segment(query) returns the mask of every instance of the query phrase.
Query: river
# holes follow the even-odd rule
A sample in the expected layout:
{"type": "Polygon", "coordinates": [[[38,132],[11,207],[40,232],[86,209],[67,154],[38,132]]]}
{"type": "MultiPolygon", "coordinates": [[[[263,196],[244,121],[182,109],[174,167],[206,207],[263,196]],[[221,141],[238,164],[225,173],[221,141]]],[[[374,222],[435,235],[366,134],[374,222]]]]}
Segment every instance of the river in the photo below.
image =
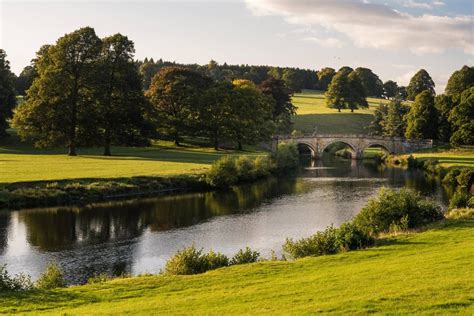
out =
{"type": "Polygon", "coordinates": [[[6,264],[10,274],[24,272],[36,279],[50,262],[56,261],[64,272],[69,284],[83,283],[91,276],[102,273],[110,275],[156,273],[162,269],[167,259],[179,249],[193,244],[197,247],[219,251],[230,256],[240,249],[249,246],[268,258],[273,251],[281,255],[281,246],[287,237],[294,238],[306,237],[332,224],[336,226],[352,218],[382,186],[399,188],[404,186],[417,189],[437,200],[440,204],[445,205],[448,197],[436,179],[431,179],[418,171],[407,171],[367,162],[344,160],[332,157],[326,157],[312,166],[308,163],[305,170],[297,177],[273,178],[250,185],[242,186],[219,192],[187,193],[150,198],[98,204],[82,207],[64,207],[0,212],[0,264],[6,264]]]}

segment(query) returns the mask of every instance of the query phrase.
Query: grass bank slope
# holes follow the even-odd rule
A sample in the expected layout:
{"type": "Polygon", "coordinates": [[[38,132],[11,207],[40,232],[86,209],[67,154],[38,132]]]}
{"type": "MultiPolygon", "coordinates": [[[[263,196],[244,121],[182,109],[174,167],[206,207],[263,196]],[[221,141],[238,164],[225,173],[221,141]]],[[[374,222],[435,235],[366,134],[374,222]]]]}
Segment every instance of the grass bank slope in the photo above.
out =
{"type": "MultiPolygon", "coordinates": [[[[468,167],[474,169],[474,147],[466,148],[460,148],[452,149],[445,147],[438,147],[433,149],[425,150],[413,153],[411,155],[418,159],[423,160],[432,159],[438,161],[441,167],[445,168],[460,167],[468,167]]],[[[395,160],[397,158],[405,159],[410,155],[408,154],[406,155],[402,155],[394,156],[395,160]]]]}
{"type": "MultiPolygon", "coordinates": [[[[30,143],[21,143],[17,137],[13,136],[0,141],[0,183],[6,183],[30,181],[93,178],[111,178],[141,176],[161,176],[202,173],[217,159],[225,155],[239,155],[243,153],[224,150],[215,151],[214,149],[194,146],[178,147],[169,142],[160,142],[151,147],[112,147],[113,156],[108,157],[102,156],[103,149],[99,148],[78,149],[79,156],[73,157],[65,156],[65,149],[42,150],[34,148],[30,143]]],[[[257,155],[263,153],[255,152],[244,152],[244,154],[257,155]]]]}
{"type": "Polygon", "coordinates": [[[313,313],[360,314],[376,313],[385,314],[449,314],[458,313],[472,316],[474,312],[474,275],[472,270],[474,254],[474,220],[451,220],[440,223],[433,229],[420,233],[385,239],[379,247],[336,255],[302,259],[292,262],[266,262],[231,267],[192,276],[148,276],[116,280],[100,284],[80,286],[46,292],[0,296],[0,312],[10,313],[79,314],[213,314],[217,315],[240,314],[306,314],[313,313]]]}
{"type": "Polygon", "coordinates": [[[294,129],[307,133],[313,133],[315,124],[319,133],[328,134],[366,134],[369,132],[364,128],[368,126],[373,119],[374,110],[382,103],[388,103],[388,100],[368,98],[369,108],[356,110],[353,114],[348,110],[343,110],[339,113],[336,109],[327,108],[324,95],[321,91],[305,90],[301,93],[295,94],[293,98],[294,105],[298,107],[297,114],[293,119],[294,129]]]}

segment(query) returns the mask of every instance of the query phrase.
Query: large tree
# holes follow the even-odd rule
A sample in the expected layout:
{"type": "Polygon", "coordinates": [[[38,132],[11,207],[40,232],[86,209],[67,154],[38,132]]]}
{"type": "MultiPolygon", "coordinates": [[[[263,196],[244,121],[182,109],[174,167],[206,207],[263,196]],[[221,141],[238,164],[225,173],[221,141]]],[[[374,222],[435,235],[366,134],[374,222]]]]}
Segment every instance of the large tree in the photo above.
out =
{"type": "Polygon", "coordinates": [[[455,71],[450,77],[447,84],[445,92],[449,96],[457,103],[459,102],[461,95],[465,90],[470,88],[474,86],[474,67],[463,66],[460,70],[455,71]]]}
{"type": "Polygon", "coordinates": [[[332,80],[336,73],[334,69],[333,68],[325,67],[327,68],[323,68],[317,73],[318,77],[318,85],[319,89],[325,92],[328,88],[332,80]]]}
{"type": "Polygon", "coordinates": [[[397,83],[391,80],[387,80],[383,85],[384,94],[385,98],[390,99],[395,98],[398,94],[399,87],[398,87],[397,83]]]}
{"type": "Polygon", "coordinates": [[[396,99],[391,101],[387,108],[386,116],[382,123],[383,127],[383,136],[394,137],[404,137],[406,130],[406,122],[404,118],[409,111],[410,107],[402,103],[400,99],[396,99]]]}
{"type": "Polygon", "coordinates": [[[203,92],[210,87],[212,80],[198,72],[184,68],[178,67],[165,67],[153,77],[149,90],[147,90],[146,95],[151,102],[159,117],[160,130],[162,134],[172,137],[176,145],[179,145],[181,137],[192,130],[199,106],[202,99],[203,92]]]}
{"type": "Polygon", "coordinates": [[[275,122],[279,131],[283,132],[287,132],[290,130],[291,122],[291,116],[296,115],[296,107],[292,104],[291,100],[292,96],[292,92],[286,87],[284,81],[280,80],[270,77],[270,78],[261,83],[258,88],[262,93],[268,96],[273,98],[274,102],[274,106],[272,116],[273,121],[275,122]]]}
{"type": "Polygon", "coordinates": [[[421,69],[412,77],[409,84],[407,88],[408,100],[412,101],[415,100],[416,96],[422,92],[427,90],[433,97],[435,94],[435,84],[431,77],[425,69],[421,69]]]}
{"type": "Polygon", "coordinates": [[[37,75],[36,71],[33,65],[29,65],[25,67],[24,68],[20,74],[16,79],[15,86],[17,91],[19,95],[26,95],[26,91],[29,89],[33,82],[33,81],[37,75]]]}
{"type": "Polygon", "coordinates": [[[7,120],[12,116],[12,111],[16,104],[16,92],[14,88],[14,76],[10,69],[9,61],[6,58],[6,54],[4,50],[0,49],[0,139],[7,136],[6,130],[8,126],[7,120]]]}
{"type": "Polygon", "coordinates": [[[381,104],[375,109],[374,114],[374,119],[373,119],[368,127],[369,134],[372,135],[379,136],[383,136],[384,134],[384,123],[387,116],[388,110],[388,106],[384,104],[381,104]]]}
{"type": "Polygon", "coordinates": [[[377,75],[373,73],[371,69],[359,67],[354,70],[355,75],[357,76],[365,90],[365,95],[373,97],[381,97],[384,91],[384,87],[382,82],[377,75]]]}
{"type": "Polygon", "coordinates": [[[368,104],[366,100],[365,90],[355,72],[349,72],[348,67],[341,70],[334,76],[326,93],[326,102],[328,107],[338,109],[338,112],[346,108],[351,109],[351,112],[360,107],[368,107],[368,104]]]}
{"type": "Polygon", "coordinates": [[[104,155],[111,155],[111,144],[126,145],[146,143],[146,133],[151,131],[145,116],[149,113],[148,104],[144,98],[142,90],[142,80],[137,66],[134,62],[133,57],[135,51],[133,42],[121,34],[116,34],[109,37],[104,38],[100,57],[97,75],[98,82],[97,97],[98,102],[95,108],[96,120],[95,128],[98,134],[97,139],[104,148],[104,155]]]}
{"type": "Polygon", "coordinates": [[[417,95],[414,103],[413,103],[407,116],[407,127],[405,136],[410,139],[435,139],[437,135],[437,129],[438,115],[434,103],[434,98],[430,90],[425,90],[417,95]]]}
{"type": "Polygon", "coordinates": [[[101,47],[101,41],[91,27],[85,27],[61,37],[55,44],[47,48],[36,63],[38,75],[28,92],[28,98],[26,103],[20,107],[15,116],[14,122],[18,129],[20,136],[24,138],[32,138],[37,146],[67,145],[68,149],[68,154],[72,156],[76,155],[77,137],[81,130],[86,131],[91,127],[85,125],[89,120],[94,105],[92,101],[96,88],[95,71],[101,47]]]}
{"type": "Polygon", "coordinates": [[[281,78],[289,89],[294,92],[301,92],[302,89],[304,84],[304,74],[301,70],[297,69],[288,68],[284,69],[284,70],[281,78]]]}
{"type": "Polygon", "coordinates": [[[459,101],[459,105],[455,106],[451,112],[449,118],[449,122],[452,124],[453,132],[450,140],[453,145],[474,145],[474,87],[464,90],[461,95],[459,101]]]}
{"type": "Polygon", "coordinates": [[[455,104],[453,103],[452,98],[444,94],[435,97],[435,106],[437,110],[439,115],[438,122],[438,139],[444,142],[449,142],[452,133],[452,129],[451,124],[449,121],[449,117],[452,110],[455,104]]]}

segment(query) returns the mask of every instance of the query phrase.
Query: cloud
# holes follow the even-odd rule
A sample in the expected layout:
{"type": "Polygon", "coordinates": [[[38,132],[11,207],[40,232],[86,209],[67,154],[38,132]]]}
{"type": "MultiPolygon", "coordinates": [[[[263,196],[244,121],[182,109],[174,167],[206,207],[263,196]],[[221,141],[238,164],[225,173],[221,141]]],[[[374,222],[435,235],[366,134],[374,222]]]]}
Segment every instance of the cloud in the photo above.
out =
{"type": "Polygon", "coordinates": [[[422,9],[427,9],[431,10],[433,8],[430,4],[422,2],[417,2],[413,0],[408,0],[410,1],[405,1],[405,2],[403,5],[403,6],[411,8],[422,9]]]}
{"type": "Polygon", "coordinates": [[[306,37],[301,40],[312,42],[314,42],[323,47],[332,48],[339,48],[343,47],[343,42],[337,38],[331,37],[324,38],[312,36],[313,37],[306,37]]]}
{"type": "Polygon", "coordinates": [[[361,1],[339,0],[311,0],[245,0],[248,7],[255,15],[276,15],[283,16],[286,21],[293,24],[324,28],[325,30],[342,34],[351,39],[356,46],[361,47],[380,49],[389,49],[408,50],[416,54],[441,53],[451,48],[461,49],[470,54],[474,54],[474,43],[473,38],[474,20],[473,16],[440,16],[427,14],[416,16],[395,10],[387,5],[369,3],[361,1]]]}

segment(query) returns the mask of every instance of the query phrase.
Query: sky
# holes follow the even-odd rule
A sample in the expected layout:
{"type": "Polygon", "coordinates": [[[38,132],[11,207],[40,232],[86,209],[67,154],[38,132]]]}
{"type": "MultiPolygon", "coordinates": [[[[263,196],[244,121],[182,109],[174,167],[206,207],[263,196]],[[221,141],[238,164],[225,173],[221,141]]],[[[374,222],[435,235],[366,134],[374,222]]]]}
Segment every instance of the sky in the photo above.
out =
{"type": "Polygon", "coordinates": [[[84,0],[80,1],[0,0],[0,47],[6,51],[12,69],[17,75],[28,64],[42,44],[53,44],[60,36],[84,26],[92,26],[101,37],[120,32],[134,41],[138,60],[149,57],[182,63],[206,64],[212,59],[220,63],[239,64],[255,64],[307,68],[317,70],[324,67],[338,68],[345,66],[371,68],[383,81],[392,80],[406,86],[414,73],[422,68],[426,69],[435,80],[437,93],[442,93],[450,74],[464,65],[472,66],[474,62],[474,0],[219,0],[155,0],[127,1],[119,0],[97,1],[84,0]]]}

